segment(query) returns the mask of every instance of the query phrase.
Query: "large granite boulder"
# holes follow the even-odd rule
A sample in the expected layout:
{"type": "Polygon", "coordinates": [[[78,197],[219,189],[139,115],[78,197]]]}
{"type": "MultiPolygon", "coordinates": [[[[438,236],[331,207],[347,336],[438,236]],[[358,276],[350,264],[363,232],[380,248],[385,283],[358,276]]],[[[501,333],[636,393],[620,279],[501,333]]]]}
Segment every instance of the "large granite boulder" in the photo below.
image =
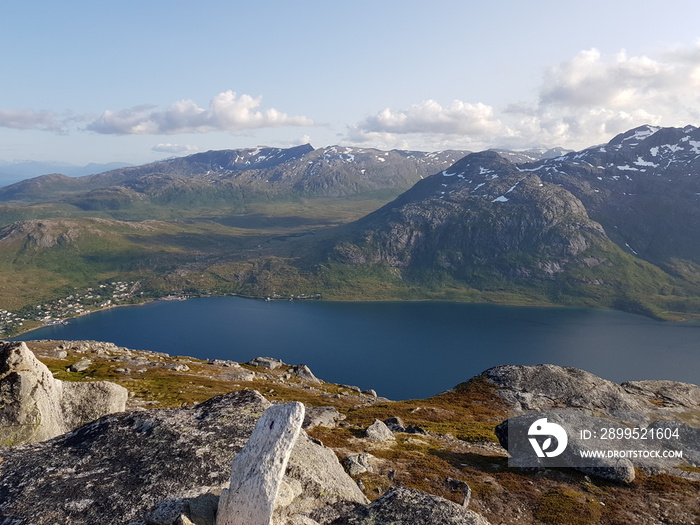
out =
{"type": "MultiPolygon", "coordinates": [[[[555,411],[547,411],[546,418],[542,418],[545,413],[531,414],[508,419],[496,427],[495,432],[500,444],[510,453],[509,466],[529,468],[548,467],[570,467],[585,473],[622,484],[628,484],[635,480],[634,464],[628,458],[598,458],[582,459],[581,453],[592,449],[588,443],[573,432],[567,432],[567,441],[563,453],[554,457],[537,457],[529,441],[533,437],[528,432],[534,422],[544,420],[546,424],[560,424],[567,429],[574,428],[597,429],[601,418],[593,418],[579,411],[569,411],[562,415],[555,411]]],[[[621,425],[606,420],[606,426],[621,425]]]]}
{"type": "Polygon", "coordinates": [[[509,466],[529,468],[546,467],[570,467],[590,475],[628,485],[635,479],[635,467],[650,473],[662,471],[674,473],[677,467],[695,466],[700,463],[700,429],[679,421],[657,421],[641,427],[633,427],[627,422],[609,417],[598,417],[591,412],[578,409],[564,409],[530,413],[508,419],[496,427],[495,432],[500,444],[510,453],[509,466]],[[558,425],[566,433],[564,451],[555,455],[553,451],[560,438],[553,432],[534,433],[533,424],[544,421],[546,425],[558,425]],[[541,444],[547,442],[537,454],[532,439],[541,444]],[[552,436],[557,442],[552,443],[552,436]]]}
{"type": "Polygon", "coordinates": [[[300,518],[311,519],[321,524],[327,524],[341,515],[368,501],[353,479],[345,472],[336,455],[332,450],[309,438],[303,431],[297,441],[290,457],[285,478],[288,495],[285,502],[282,498],[278,499],[275,513],[278,523],[285,523],[285,519],[291,522],[305,522],[300,518]]]}
{"type": "Polygon", "coordinates": [[[0,447],[42,441],[58,436],[105,415],[124,411],[129,392],[121,386],[106,381],[84,382],[66,382],[55,379],[47,367],[37,359],[24,342],[0,342],[0,447]]]}
{"type": "Polygon", "coordinates": [[[272,370],[278,369],[286,365],[283,361],[275,358],[265,357],[257,357],[247,362],[248,365],[260,367],[265,368],[272,370]]]}
{"type": "Polygon", "coordinates": [[[698,416],[700,412],[700,388],[695,385],[670,381],[633,381],[619,385],[579,369],[552,365],[517,366],[505,365],[489,369],[480,376],[496,385],[499,396],[511,407],[511,418],[496,428],[496,434],[503,447],[510,451],[510,466],[532,467],[539,466],[572,467],[589,474],[622,483],[634,481],[636,467],[651,473],[661,471],[676,473],[676,466],[692,466],[700,462],[698,416]],[[533,436],[527,432],[531,424],[543,418],[566,429],[568,440],[566,450],[554,460],[550,457],[532,459],[534,449],[530,442],[533,436]],[[662,450],[666,453],[682,452],[682,458],[655,457],[656,452],[662,450]],[[590,455],[594,452],[607,456],[581,461],[582,454],[590,455]],[[514,440],[513,429],[517,429],[518,437],[514,440]]]}
{"type": "Polygon", "coordinates": [[[323,406],[319,407],[306,407],[305,418],[302,427],[303,428],[308,430],[320,426],[331,428],[335,428],[338,422],[346,419],[346,416],[338,411],[335,407],[329,406],[323,406]]]}
{"type": "Polygon", "coordinates": [[[643,407],[640,401],[626,391],[622,386],[577,368],[544,364],[531,366],[513,365],[502,365],[487,370],[480,375],[490,381],[500,388],[499,393],[504,400],[516,410],[546,410],[565,407],[572,408],[599,409],[610,412],[623,411],[640,411],[643,407]]]}
{"type": "Polygon", "coordinates": [[[295,365],[290,368],[289,371],[291,374],[305,381],[318,384],[323,383],[312,372],[307,365],[303,364],[298,364],[300,365],[295,365]]]}
{"type": "Polygon", "coordinates": [[[396,439],[393,433],[387,426],[385,423],[379,420],[375,420],[365,431],[365,434],[368,439],[375,441],[392,441],[396,439]]]}
{"type": "Polygon", "coordinates": [[[257,421],[269,404],[260,394],[249,390],[220,396],[195,407],[141,411],[109,415],[55,439],[32,445],[23,445],[4,450],[0,471],[0,517],[38,525],[58,523],[84,524],[103,523],[127,523],[140,520],[152,509],[164,501],[195,497],[212,489],[222,489],[229,480],[231,459],[245,444],[257,421]]]}

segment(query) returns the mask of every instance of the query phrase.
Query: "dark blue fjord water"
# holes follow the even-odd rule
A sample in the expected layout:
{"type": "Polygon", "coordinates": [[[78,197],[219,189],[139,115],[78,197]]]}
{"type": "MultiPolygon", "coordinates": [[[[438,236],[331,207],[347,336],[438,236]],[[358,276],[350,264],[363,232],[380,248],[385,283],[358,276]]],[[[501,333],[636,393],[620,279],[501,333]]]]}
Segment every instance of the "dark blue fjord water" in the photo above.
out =
{"type": "Polygon", "coordinates": [[[442,392],[490,367],[501,364],[530,364],[547,363],[578,367],[615,382],[646,379],[668,379],[698,384],[700,380],[700,323],[665,323],[615,311],[584,309],[510,307],[453,303],[393,303],[267,302],[231,297],[215,297],[173,301],[159,301],[144,305],[106,310],[70,321],[67,325],[41,328],[26,334],[19,339],[107,340],[121,346],[206,358],[230,359],[243,362],[258,356],[272,356],[291,364],[306,363],[320,379],[374,389],[381,395],[394,399],[423,398],[442,392]]]}

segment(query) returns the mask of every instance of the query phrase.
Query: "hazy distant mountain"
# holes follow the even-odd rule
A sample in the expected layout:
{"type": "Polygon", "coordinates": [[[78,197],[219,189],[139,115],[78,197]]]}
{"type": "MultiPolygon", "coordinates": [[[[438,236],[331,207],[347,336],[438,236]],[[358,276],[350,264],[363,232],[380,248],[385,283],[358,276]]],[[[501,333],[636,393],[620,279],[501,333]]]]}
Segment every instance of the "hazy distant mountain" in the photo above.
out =
{"type": "Polygon", "coordinates": [[[73,177],[77,177],[125,167],[131,164],[120,162],[116,162],[101,164],[95,163],[91,163],[84,166],[78,166],[67,163],[33,161],[7,162],[0,161],[0,186],[9,185],[30,178],[51,173],[61,173],[73,177]]]}
{"type": "MultiPolygon", "coordinates": [[[[0,186],[4,177],[23,183],[0,193],[0,200],[18,200],[38,202],[68,201],[84,209],[121,209],[137,203],[150,202],[161,204],[200,205],[209,201],[248,201],[282,195],[311,196],[352,196],[387,190],[396,195],[419,180],[455,162],[469,151],[447,151],[431,153],[399,150],[383,151],[368,148],[330,147],[315,150],[309,144],[285,149],[263,147],[233,150],[211,151],[134,166],[121,163],[95,164],[79,167],[67,164],[31,162],[0,164],[0,186]],[[70,181],[55,174],[81,179],[70,181]],[[32,177],[41,179],[44,174],[52,174],[40,180],[25,180],[32,177]]],[[[523,163],[560,156],[568,151],[557,148],[520,151],[494,150],[512,162],[523,163]]]]}
{"type": "Polygon", "coordinates": [[[257,200],[322,196],[339,197],[375,194],[385,192],[397,194],[411,187],[415,182],[453,163],[468,152],[448,151],[433,153],[394,150],[390,151],[363,148],[331,147],[315,149],[308,144],[288,149],[266,148],[213,151],[75,178],[49,174],[0,189],[0,201],[15,200],[29,202],[61,202],[70,203],[84,210],[120,209],[144,202],[160,205],[197,206],[211,204],[253,202],[257,200]]]}

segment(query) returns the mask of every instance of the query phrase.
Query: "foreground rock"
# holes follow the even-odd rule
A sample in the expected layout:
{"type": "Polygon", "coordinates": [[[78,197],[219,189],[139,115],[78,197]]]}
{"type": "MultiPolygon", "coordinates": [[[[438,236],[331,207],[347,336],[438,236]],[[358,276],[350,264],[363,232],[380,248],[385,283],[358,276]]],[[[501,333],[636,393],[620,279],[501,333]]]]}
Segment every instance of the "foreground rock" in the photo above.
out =
{"type": "Polygon", "coordinates": [[[347,472],[352,476],[356,476],[365,472],[372,472],[373,468],[370,464],[371,459],[375,457],[368,453],[358,453],[356,454],[350,454],[344,459],[343,464],[347,472]]]}
{"type": "Polygon", "coordinates": [[[366,430],[365,433],[367,438],[374,441],[394,441],[395,438],[392,432],[385,423],[379,420],[375,420],[366,430]]]}
{"type": "MultiPolygon", "coordinates": [[[[588,474],[625,484],[631,483],[635,478],[635,466],[652,474],[661,471],[678,474],[674,467],[697,465],[700,461],[700,428],[688,422],[696,422],[700,408],[700,387],[691,384],[668,381],[639,381],[616,384],[579,369],[549,365],[522,366],[506,365],[487,370],[480,375],[498,386],[498,394],[511,408],[513,416],[495,429],[501,445],[511,454],[510,465],[524,467],[571,467],[588,474]],[[566,429],[568,439],[565,451],[554,458],[536,456],[530,441],[534,436],[528,433],[531,423],[543,418],[566,429]],[[664,453],[682,451],[682,458],[655,457],[658,452],[664,453]],[[604,450],[605,457],[587,457],[604,450]]],[[[542,435],[542,444],[548,436],[542,435]]]]}
{"type": "Polygon", "coordinates": [[[652,403],[659,404],[667,408],[696,408],[700,407],[700,387],[693,384],[664,380],[647,380],[643,381],[634,381],[626,382],[621,385],[627,393],[644,399],[652,403]]]}
{"type": "Polygon", "coordinates": [[[284,366],[289,366],[282,361],[278,359],[267,357],[256,357],[248,362],[247,364],[253,366],[265,368],[272,370],[280,368],[284,366]]]}
{"type": "Polygon", "coordinates": [[[332,525],[416,525],[420,524],[441,525],[489,525],[488,521],[478,514],[443,498],[414,489],[399,487],[391,490],[367,506],[360,507],[353,512],[334,521],[332,525]]]}
{"type": "Polygon", "coordinates": [[[0,444],[7,446],[23,443],[39,442],[58,436],[105,415],[124,411],[129,392],[121,386],[106,381],[84,382],[66,382],[55,379],[47,367],[39,361],[23,342],[0,342],[0,427],[0,444]]]}
{"type": "Polygon", "coordinates": [[[321,407],[307,407],[303,424],[303,429],[310,429],[319,426],[323,426],[329,428],[335,428],[338,422],[345,419],[345,415],[340,413],[335,407],[329,406],[323,406],[321,407]]]}
{"type": "Polygon", "coordinates": [[[546,410],[565,407],[570,408],[602,409],[609,412],[642,410],[642,406],[638,400],[628,394],[622,386],[580,369],[550,365],[519,366],[515,365],[505,365],[492,368],[480,374],[501,388],[499,393],[509,405],[518,410],[546,410]]]}
{"type": "Polygon", "coordinates": [[[259,420],[252,435],[243,450],[233,458],[230,487],[224,490],[219,501],[216,525],[270,525],[281,482],[293,447],[299,434],[304,416],[304,405],[299,402],[270,407],[259,420]]]}
{"type": "Polygon", "coordinates": [[[307,365],[301,364],[299,365],[295,365],[288,371],[293,375],[305,381],[318,384],[322,383],[311,371],[307,365]]]}
{"type": "Polygon", "coordinates": [[[58,523],[84,524],[105,523],[127,523],[140,520],[152,509],[164,501],[195,497],[212,489],[223,489],[229,478],[231,457],[242,448],[252,432],[257,419],[270,404],[256,392],[244,391],[218,397],[192,408],[142,411],[107,416],[60,437],[40,444],[19,446],[2,451],[4,460],[0,465],[0,518],[11,518],[40,525],[58,523]]]}
{"type": "Polygon", "coordinates": [[[632,381],[618,384],[577,368],[543,364],[527,366],[519,365],[502,365],[487,370],[479,375],[497,386],[500,397],[515,411],[540,410],[548,410],[560,408],[577,408],[600,411],[613,415],[628,417],[632,413],[642,414],[653,413],[664,416],[682,413],[692,417],[694,412],[700,410],[700,387],[693,384],[663,380],[632,381]]]}
{"type": "MultiPolygon", "coordinates": [[[[3,449],[0,471],[0,523],[47,525],[70,523],[74,525],[102,523],[183,523],[185,518],[197,523],[191,513],[211,516],[218,503],[218,495],[229,484],[231,459],[246,445],[258,419],[271,404],[255,391],[240,391],[219,396],[193,407],[141,411],[109,415],[50,441],[3,449]]],[[[319,523],[327,523],[367,501],[354,482],[345,472],[332,451],[312,441],[302,432],[292,450],[275,511],[283,519],[313,519],[319,523]]]]}
{"type": "Polygon", "coordinates": [[[304,520],[310,519],[320,524],[326,524],[361,505],[365,505],[368,501],[353,479],[345,472],[336,455],[332,450],[317,443],[301,433],[292,452],[283,484],[287,498],[282,499],[282,490],[278,499],[273,522],[282,524],[288,521],[292,523],[308,523],[304,520]]]}

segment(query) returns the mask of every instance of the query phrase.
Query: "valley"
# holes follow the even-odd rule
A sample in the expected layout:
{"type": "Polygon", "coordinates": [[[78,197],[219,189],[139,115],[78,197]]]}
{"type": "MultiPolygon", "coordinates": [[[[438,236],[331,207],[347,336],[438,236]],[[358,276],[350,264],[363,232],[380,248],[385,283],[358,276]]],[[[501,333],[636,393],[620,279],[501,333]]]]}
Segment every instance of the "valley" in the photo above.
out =
{"type": "Polygon", "coordinates": [[[700,130],[643,126],[615,137],[609,144],[575,152],[419,152],[335,147],[262,148],[209,152],[75,178],[55,174],[36,177],[0,189],[0,307],[14,318],[32,319],[27,310],[109,282],[139,282],[138,301],[175,294],[208,295],[234,294],[255,297],[321,294],[332,300],[439,300],[524,305],[592,306],[617,309],[661,319],[690,319],[700,315],[700,235],[696,227],[700,212],[700,130]]]}

